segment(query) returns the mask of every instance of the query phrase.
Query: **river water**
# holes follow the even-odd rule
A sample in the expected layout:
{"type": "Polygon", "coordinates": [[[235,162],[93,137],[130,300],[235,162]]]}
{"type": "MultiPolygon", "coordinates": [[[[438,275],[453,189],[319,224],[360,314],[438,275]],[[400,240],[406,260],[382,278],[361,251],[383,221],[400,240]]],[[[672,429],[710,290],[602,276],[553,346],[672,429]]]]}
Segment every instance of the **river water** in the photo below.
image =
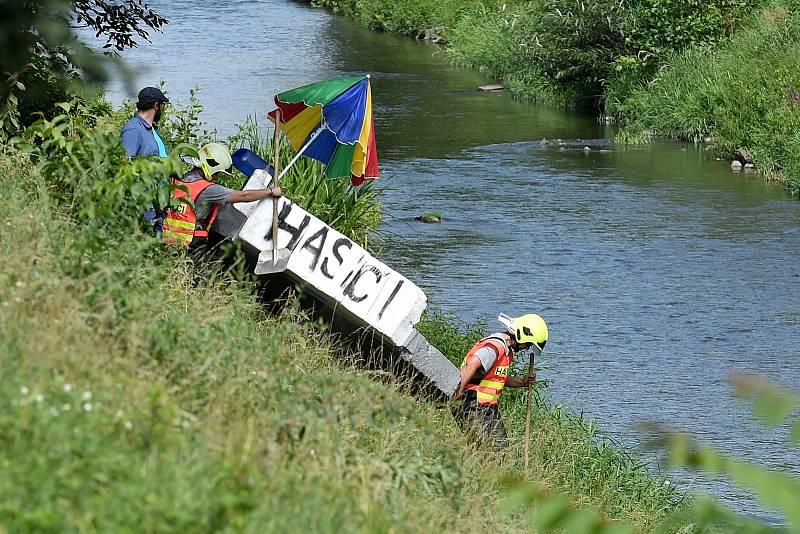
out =
{"type": "MultiPolygon", "coordinates": [[[[691,146],[672,144],[617,148],[605,139],[610,134],[591,117],[514,101],[504,94],[479,94],[475,87],[490,81],[479,73],[452,67],[438,49],[409,39],[370,32],[352,22],[297,2],[269,0],[223,2],[210,7],[195,2],[155,0],[151,4],[171,21],[164,33],[123,57],[138,68],[134,90],[166,79],[171,98],[186,102],[191,86],[203,87],[204,120],[225,135],[254,112],[261,123],[275,93],[311,82],[340,75],[371,72],[387,221],[382,230],[388,239],[382,258],[424,288],[433,307],[453,311],[464,320],[537,311],[547,319],[551,333],[541,375],[552,380],[551,398],[598,421],[602,433],[632,448],[639,444],[638,422],[659,421],[689,432],[726,453],[800,476],[800,455],[786,446],[787,429],[768,430],[750,419],[748,409],[733,398],[727,379],[731,371],[754,372],[800,391],[800,205],[780,188],[748,175],[733,175],[726,164],[691,146]],[[412,219],[428,209],[444,213],[444,225],[424,225],[412,219]]],[[[676,483],[683,489],[710,491],[736,510],[775,519],[769,512],[759,512],[752,496],[723,480],[676,473],[676,483]]],[[[112,81],[108,95],[116,102],[135,93],[112,81]]]]}

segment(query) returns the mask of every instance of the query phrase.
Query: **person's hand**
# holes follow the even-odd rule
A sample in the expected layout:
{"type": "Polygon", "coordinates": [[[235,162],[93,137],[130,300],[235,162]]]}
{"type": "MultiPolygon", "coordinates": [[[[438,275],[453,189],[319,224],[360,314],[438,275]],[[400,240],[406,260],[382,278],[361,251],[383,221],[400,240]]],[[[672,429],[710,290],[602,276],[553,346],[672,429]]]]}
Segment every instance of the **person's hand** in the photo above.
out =
{"type": "Polygon", "coordinates": [[[536,381],[536,375],[535,370],[532,374],[522,377],[521,376],[522,386],[524,387],[531,386],[535,385],[536,381]]]}
{"type": "Polygon", "coordinates": [[[278,198],[282,196],[282,191],[280,187],[271,187],[270,189],[272,198],[273,197],[278,198]]]}

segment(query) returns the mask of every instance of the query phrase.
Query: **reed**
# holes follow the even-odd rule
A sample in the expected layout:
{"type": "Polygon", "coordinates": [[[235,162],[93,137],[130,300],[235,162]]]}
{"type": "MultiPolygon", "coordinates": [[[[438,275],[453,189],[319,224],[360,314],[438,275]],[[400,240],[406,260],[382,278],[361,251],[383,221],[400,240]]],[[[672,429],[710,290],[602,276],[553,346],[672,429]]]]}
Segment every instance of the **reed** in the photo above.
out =
{"type": "MultiPolygon", "coordinates": [[[[371,180],[358,187],[352,187],[347,177],[331,179],[326,176],[322,164],[309,158],[301,157],[281,180],[281,186],[285,194],[294,202],[362,246],[371,247],[370,239],[377,236],[376,232],[383,219],[379,198],[382,189],[371,180]]],[[[259,125],[254,117],[249,117],[239,128],[239,132],[228,140],[232,147],[244,147],[252,150],[266,160],[271,161],[273,151],[270,132],[259,125]]],[[[285,139],[281,151],[281,165],[283,169],[294,156],[295,152],[285,139]]]]}

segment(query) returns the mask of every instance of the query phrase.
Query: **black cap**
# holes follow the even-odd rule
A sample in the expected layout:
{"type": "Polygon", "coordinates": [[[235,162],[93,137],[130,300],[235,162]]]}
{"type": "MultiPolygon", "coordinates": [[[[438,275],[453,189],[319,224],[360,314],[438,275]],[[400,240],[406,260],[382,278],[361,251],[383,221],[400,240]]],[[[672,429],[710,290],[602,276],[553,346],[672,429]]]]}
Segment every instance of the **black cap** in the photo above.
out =
{"type": "Polygon", "coordinates": [[[161,90],[155,87],[145,87],[139,92],[138,97],[138,104],[152,104],[157,102],[164,103],[169,102],[169,99],[165,96],[161,90]]]}

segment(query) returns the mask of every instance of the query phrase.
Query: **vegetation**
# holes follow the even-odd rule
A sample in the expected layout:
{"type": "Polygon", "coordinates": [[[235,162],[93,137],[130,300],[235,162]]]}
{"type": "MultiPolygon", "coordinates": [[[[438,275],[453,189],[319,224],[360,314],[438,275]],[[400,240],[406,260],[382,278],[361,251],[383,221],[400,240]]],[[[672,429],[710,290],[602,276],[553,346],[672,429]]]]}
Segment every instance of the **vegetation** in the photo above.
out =
{"type": "Polygon", "coordinates": [[[764,12],[751,26],[710,51],[694,48],[668,58],[668,64],[653,81],[632,91],[630,96],[618,109],[631,120],[622,137],[634,140],[648,140],[655,136],[676,138],[697,142],[710,137],[720,152],[731,155],[738,147],[747,147],[760,168],[770,175],[785,179],[789,188],[796,194],[800,193],[800,96],[792,94],[800,84],[800,19],[795,12],[781,7],[764,12]]]}
{"type": "Polygon", "coordinates": [[[622,124],[623,128],[617,139],[622,142],[643,142],[659,136],[697,142],[712,140],[718,156],[733,157],[735,149],[746,148],[767,177],[784,180],[793,193],[800,194],[800,152],[797,140],[796,104],[800,97],[786,98],[796,90],[800,43],[797,31],[797,0],[596,0],[476,0],[435,2],[428,0],[313,0],[317,4],[355,17],[371,28],[422,38],[433,27],[456,62],[486,71],[505,82],[506,87],[518,97],[556,105],[590,108],[622,124]]]}
{"type": "MultiPolygon", "coordinates": [[[[97,82],[107,79],[109,61],[117,52],[137,46],[137,40],[147,39],[150,31],[159,31],[167,22],[142,0],[120,2],[109,0],[0,0],[0,119],[0,138],[4,138],[6,132],[18,129],[20,125],[29,125],[37,119],[33,112],[44,113],[48,118],[57,114],[56,103],[68,100],[80,81],[97,82]],[[101,46],[107,51],[104,55],[95,54],[77,33],[80,28],[85,28],[104,40],[101,46]]],[[[120,62],[113,62],[120,68],[120,62]]]]}
{"type": "MultiPolygon", "coordinates": [[[[519,528],[530,514],[531,503],[495,506],[508,489],[502,473],[519,473],[519,453],[511,450],[503,470],[486,469],[486,451],[474,449],[462,435],[446,407],[409,396],[408,386],[389,377],[377,383],[370,372],[347,363],[352,359],[321,326],[310,321],[290,302],[279,316],[268,316],[254,296],[255,283],[243,272],[237,250],[228,250],[228,266],[194,263],[140,229],[140,205],[170,194],[164,178],[175,170],[176,159],[128,161],[117,139],[115,114],[90,113],[78,103],[51,120],[36,123],[0,153],[0,210],[6,222],[0,240],[0,366],[4,379],[0,389],[0,529],[11,531],[115,530],[187,531],[307,529],[316,531],[426,529],[470,531],[519,528]]],[[[543,447],[535,463],[541,484],[555,495],[568,490],[572,506],[593,505],[596,520],[621,519],[646,531],[670,508],[671,495],[652,483],[642,495],[644,478],[624,488],[620,478],[595,475],[597,466],[580,458],[581,452],[610,454],[587,441],[587,433],[543,413],[538,419],[543,447]],[[556,438],[564,449],[575,446],[573,473],[557,477],[556,438]],[[578,480],[598,489],[584,495],[570,484],[578,480]]]]}

